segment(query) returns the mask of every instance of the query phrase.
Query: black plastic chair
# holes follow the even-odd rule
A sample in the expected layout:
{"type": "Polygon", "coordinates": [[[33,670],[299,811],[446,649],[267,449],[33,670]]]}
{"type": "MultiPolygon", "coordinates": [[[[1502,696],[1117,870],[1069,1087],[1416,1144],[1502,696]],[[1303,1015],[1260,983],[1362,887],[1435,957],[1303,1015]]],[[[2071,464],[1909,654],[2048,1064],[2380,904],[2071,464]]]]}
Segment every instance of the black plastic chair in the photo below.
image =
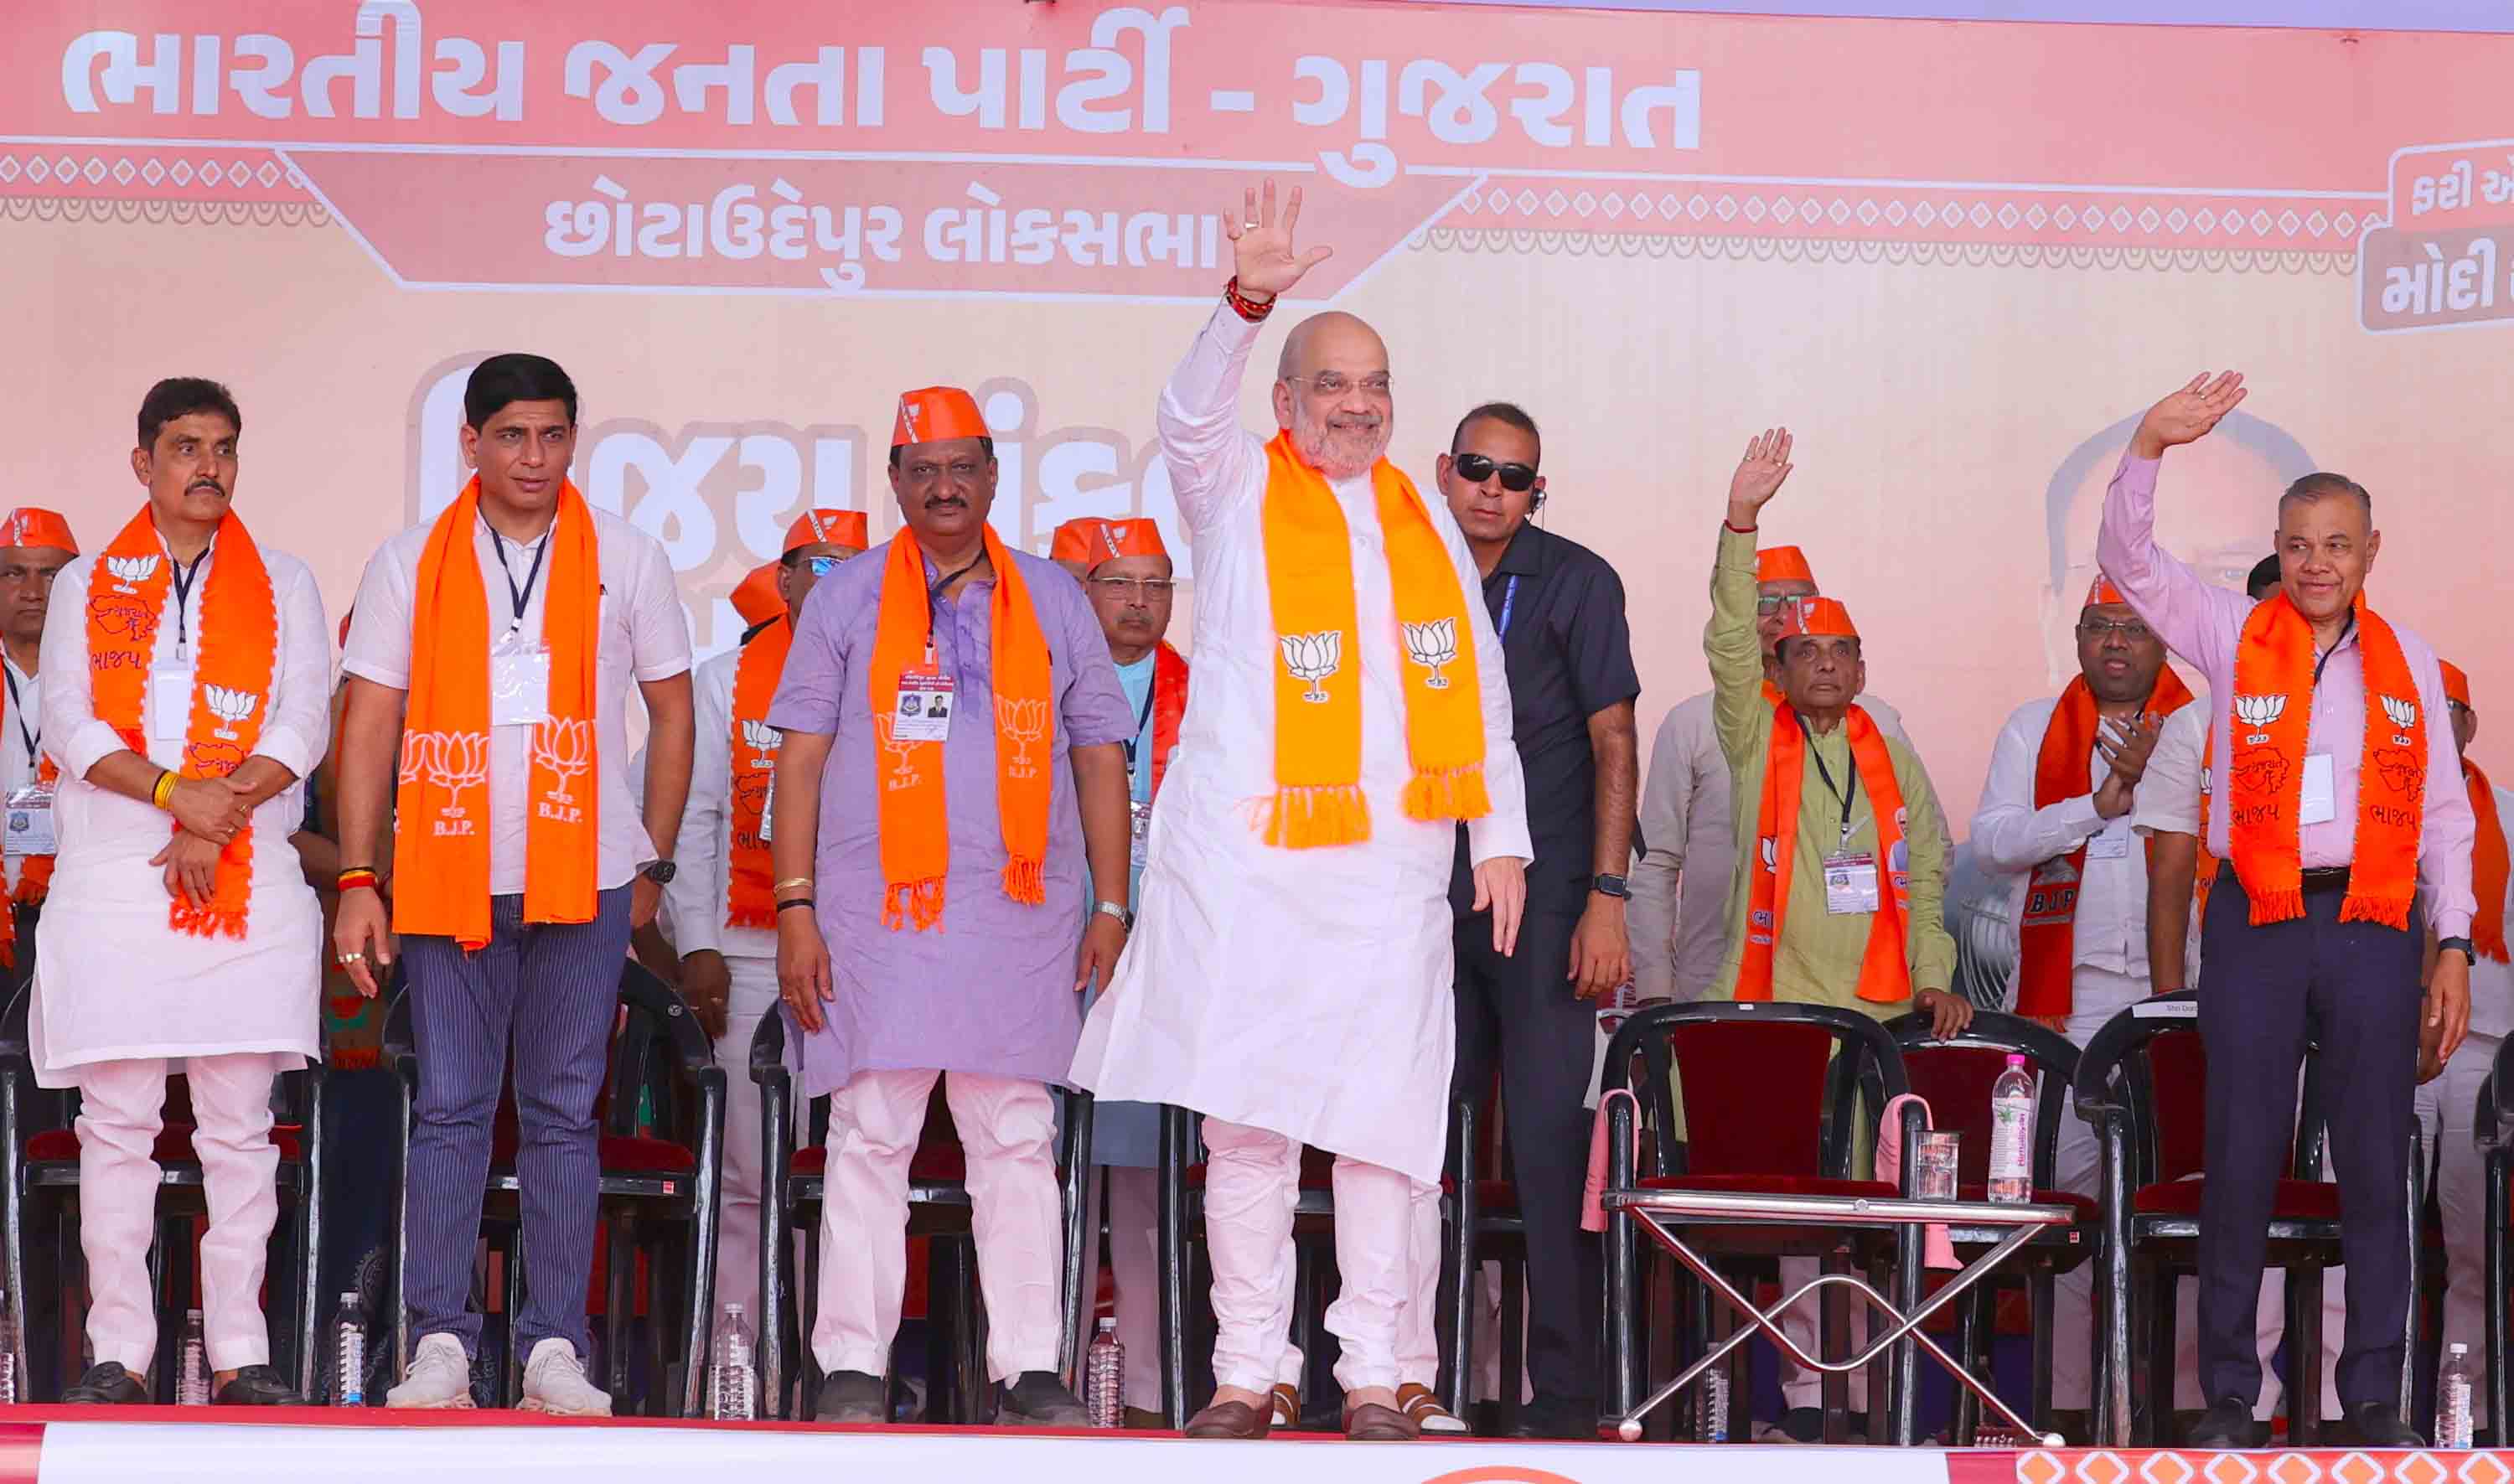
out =
{"type": "MultiPolygon", "coordinates": [[[[642,1400],[646,1416],[701,1416],[711,1339],[726,1078],[704,1031],[679,996],[641,965],[624,960],[619,998],[628,1015],[613,1044],[603,1098],[597,1104],[600,1216],[606,1278],[604,1344],[608,1386],[616,1398],[629,1394],[628,1330],[635,1302],[630,1290],[641,1255],[647,1277],[649,1388],[642,1400]],[[676,1357],[663,1342],[669,1322],[676,1357]],[[641,1101],[651,1109],[652,1122],[640,1122],[641,1101]],[[681,1273],[677,1286],[665,1280],[674,1267],[681,1273]]],[[[395,994],[385,1030],[384,1057],[399,1073],[403,1108],[392,1183],[394,1240],[389,1280],[395,1377],[405,1374],[412,1344],[406,1300],[408,1164],[420,1071],[407,991],[395,994]]],[[[503,1263],[505,1310],[511,1325],[522,1308],[525,1279],[514,1148],[516,1130],[510,1091],[499,1103],[480,1229],[503,1263]]],[[[509,1343],[498,1403],[510,1406],[519,1391],[522,1358],[509,1343]]]]}
{"type": "MultiPolygon", "coordinates": [[[[79,1169],[75,1091],[39,1090],[35,1084],[26,1030],[32,988],[21,981],[0,1023],[0,1154],[8,1203],[5,1221],[6,1277],[19,1319],[15,1363],[24,1382],[21,1399],[55,1398],[78,1370],[78,1340],[66,1324],[80,1265],[77,1216],[79,1169]],[[52,1265],[49,1281],[30,1284],[27,1233],[48,1226],[52,1265]],[[61,1342],[40,1372],[31,1365],[38,1295],[47,1296],[41,1313],[61,1342]]],[[[281,1212],[272,1236],[267,1292],[286,1303],[269,1316],[274,1364],[309,1402],[318,1395],[319,1254],[323,1201],[322,1161],[325,1067],[318,1060],[277,1079],[283,1107],[270,1138],[280,1156],[274,1179],[281,1212]]],[[[159,1332],[153,1394],[162,1403],[173,1403],[183,1316],[191,1302],[196,1264],[193,1224],[207,1214],[203,1172],[192,1143],[193,1127],[179,1116],[172,1097],[153,1153],[161,1172],[152,1264],[159,1332]]],[[[20,940],[20,953],[31,953],[31,936],[20,940]]]]}
{"type": "MultiPolygon", "coordinates": [[[[2051,1431],[2054,1279],[2090,1259],[2103,1229],[2094,1198],[2057,1189],[2057,1153],[2061,1127],[2080,1056],[2076,1045],[2028,1020],[1982,1010],[1962,1034],[1948,1040],[1933,1036],[1930,1017],[1912,1013],[1887,1024],[1901,1049],[1912,1091],[1929,1103],[1934,1129],[1961,1133],[1958,1197],[1986,1201],[1991,1133],[1991,1092],[2010,1054],[2023,1054],[2038,1078],[2031,1166],[2033,1202],[2074,1207],[2081,1215],[2070,1226],[2046,1228],[2010,1260],[2014,1265],[1978,1283],[1965,1297],[1958,1351],[1967,1367],[1988,1382],[1998,1291],[2022,1278],[2033,1311],[2031,1419],[2039,1434],[2051,1431]]],[[[1968,1390],[1956,1387],[1952,1441],[1971,1446],[1979,1429],[1980,1403],[1968,1390]]],[[[1969,1259],[2007,1235],[2004,1229],[1954,1226],[1949,1234],[1961,1257],[1969,1259]]]]}
{"type": "Polygon", "coordinates": [[[2514,1425],[2514,1405],[2508,1405],[2514,1388],[2507,1376],[2508,1329],[2505,1299],[2509,1275],[2509,1226],[2514,1226],[2514,1037],[2502,1043],[2479,1096],[2474,1117],[2474,1139],[2485,1162],[2484,1292],[2497,1300],[2483,1305],[2487,1312],[2484,1334],[2491,1423],[2501,1445],[2514,1425]]]}
{"type": "MultiPolygon", "coordinates": [[[[2205,1052],[2197,1026],[2198,995],[2183,991],[2135,1003],[2104,1025],[2082,1054],[2073,1094],[2077,1115],[2095,1127],[2101,1143],[2099,1203],[2107,1231],[2097,1250],[2096,1327],[2103,1349],[2097,1372],[2095,1433],[2100,1444],[2165,1443],[2172,1416],[2176,1283],[2197,1270],[2205,1135],[2205,1052]],[[2144,1407],[2133,1405],[2133,1355],[2146,1350],[2144,1407]]],[[[2291,1440],[2300,1446],[2321,1441],[2323,1272],[2342,1263],[2338,1186],[2321,1179],[2325,1126],[2318,1055],[2308,1046],[2291,1176],[2278,1182],[2268,1232],[2267,1266],[2285,1270],[2291,1440]]],[[[2418,1216],[2424,1197],[2419,1137],[2413,1127],[2405,1198],[2411,1217],[2410,1271],[2416,1271],[2418,1216]]],[[[2419,1304],[2410,1304],[2400,1411],[2409,1416],[2416,1362],[2419,1304]]]]}
{"type": "MultiPolygon", "coordinates": [[[[800,1414],[807,1419],[814,1413],[822,1374],[808,1344],[817,1299],[829,1097],[814,1098],[804,1113],[806,1141],[799,1147],[792,1112],[792,1073],[786,1064],[786,1023],[784,1011],[762,1017],[748,1051],[749,1070],[761,1096],[762,1183],[758,1262],[762,1323],[758,1352],[763,1409],[775,1417],[789,1416],[789,1364],[801,1367],[800,1414]],[[804,1272],[790,1294],[787,1242],[797,1232],[804,1238],[804,1272]]],[[[973,1424],[989,1421],[993,1411],[984,1347],[984,1315],[963,1151],[949,1122],[944,1080],[939,1079],[930,1097],[926,1130],[909,1171],[910,1236],[929,1238],[930,1271],[929,1377],[949,1376],[929,1392],[929,1421],[973,1424]]],[[[1094,1292],[1085,1275],[1085,1247],[1096,1260],[1097,1244],[1085,1242],[1083,1182],[1090,1177],[1091,1097],[1086,1092],[1051,1087],[1062,1107],[1059,1158],[1063,1188],[1063,1306],[1059,1329],[1064,1382],[1079,1393],[1086,1330],[1081,1311],[1094,1292]]]]}
{"type": "MultiPolygon", "coordinates": [[[[1608,1193],[1662,1189],[1744,1191],[1846,1197],[1894,1196],[1897,1186],[1852,1175],[1861,1120],[1879,1117],[1886,1103],[1909,1090],[1901,1053],[1884,1024],[1859,1012],[1795,1002],[1705,1003],[1649,1006],[1628,1019],[1609,1043],[1603,1084],[1604,1093],[1632,1092],[1634,1100],[1608,1096],[1608,1193]],[[1684,1110],[1682,1153],[1675,1136],[1680,1092],[1684,1110]],[[1653,1137],[1638,1162],[1635,1153],[1643,1128],[1653,1137]]],[[[1886,1277],[1896,1307],[1907,1311],[1920,1296],[1920,1232],[1902,1227],[1888,1234],[1811,1224],[1705,1224],[1690,1228],[1688,1237],[1731,1262],[1804,1256],[1886,1277]]],[[[1620,1417],[1642,1396],[1647,1367],[1640,1332],[1641,1268],[1634,1216],[1609,1210],[1605,1251],[1608,1410],[1620,1417]]],[[[1872,1405],[1888,1396],[1892,1441],[1911,1442],[1917,1383],[1911,1341],[1889,1350],[1888,1376],[1872,1379],[1872,1405]]],[[[1836,1442],[1847,1439],[1847,1378],[1830,1373],[1824,1379],[1825,1437],[1836,1442]]],[[[1820,1295],[1822,1349],[1829,1356],[1848,1348],[1846,1312],[1831,1291],[1820,1295]]],[[[1687,1279],[1694,1345],[1710,1344],[1711,1296],[1707,1286],[1687,1279]]],[[[1906,1108],[1907,1132],[1918,1131],[1919,1109],[1906,1108]]]]}
{"type": "Polygon", "coordinates": [[[1527,1320],[1526,1225],[1515,1184],[1505,1174],[1508,1154],[1501,1136],[1502,1111],[1497,1075],[1488,1099],[1453,1099],[1449,1172],[1445,1184],[1443,1253],[1438,1328],[1441,1341],[1439,1389],[1444,1405],[1455,1416],[1468,1419],[1472,1396],[1474,1342],[1477,1310],[1473,1298],[1475,1275],[1484,1261],[1495,1261],[1500,1272],[1498,1425],[1506,1433],[1517,1422],[1525,1385],[1524,1340],[1527,1320]]]}

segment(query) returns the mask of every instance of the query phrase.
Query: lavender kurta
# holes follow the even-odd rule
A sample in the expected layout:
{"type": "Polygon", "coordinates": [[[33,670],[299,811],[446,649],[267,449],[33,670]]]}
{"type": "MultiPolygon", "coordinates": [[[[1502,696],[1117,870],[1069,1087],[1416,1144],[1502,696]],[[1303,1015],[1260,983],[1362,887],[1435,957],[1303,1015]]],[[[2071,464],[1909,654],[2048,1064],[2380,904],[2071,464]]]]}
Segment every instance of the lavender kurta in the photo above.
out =
{"type": "MultiPolygon", "coordinates": [[[[807,599],[768,719],[781,730],[835,735],[823,776],[817,835],[817,918],[831,952],[833,992],[821,1032],[797,1037],[791,1011],[786,1012],[804,1095],[832,1093],[862,1070],[927,1068],[1065,1082],[1081,1023],[1073,976],[1091,887],[1069,748],[1122,743],[1136,729],[1100,625],[1077,582],[1050,561],[1012,552],[1048,646],[1057,717],[1050,759],[1051,795],[1043,904],[1023,906],[1004,895],[1000,877],[1006,859],[998,814],[991,642],[993,582],[970,581],[954,601],[940,605],[933,632],[938,667],[955,680],[954,720],[943,749],[950,854],[943,918],[934,930],[883,927],[876,777],[889,760],[876,740],[868,681],[888,552],[880,546],[821,579],[807,599]]],[[[941,576],[927,560],[927,582],[941,576]]]]}

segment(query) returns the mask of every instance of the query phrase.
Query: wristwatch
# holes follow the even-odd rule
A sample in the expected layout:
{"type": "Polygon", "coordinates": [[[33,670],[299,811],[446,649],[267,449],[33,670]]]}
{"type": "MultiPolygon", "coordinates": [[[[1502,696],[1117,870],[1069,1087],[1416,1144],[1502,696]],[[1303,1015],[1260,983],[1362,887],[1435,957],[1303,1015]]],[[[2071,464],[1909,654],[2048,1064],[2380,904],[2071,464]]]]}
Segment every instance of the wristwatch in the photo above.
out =
{"type": "Polygon", "coordinates": [[[1135,914],[1121,904],[1101,899],[1094,903],[1095,914],[1104,914],[1116,918],[1124,929],[1131,933],[1135,920],[1135,914]]]}
{"type": "Polygon", "coordinates": [[[2475,965],[2477,956],[2474,945],[2468,938],[2462,937],[2442,938],[2438,942],[2438,950],[2451,949],[2461,951],[2468,963],[2475,965]]]}
{"type": "Polygon", "coordinates": [[[1631,895],[1626,877],[1619,874],[1600,873],[1593,876],[1592,891],[1620,900],[1629,900],[1631,895]]]}
{"type": "Polygon", "coordinates": [[[659,885],[666,885],[670,883],[676,875],[676,863],[669,860],[658,860],[647,863],[640,872],[645,878],[659,885]]]}

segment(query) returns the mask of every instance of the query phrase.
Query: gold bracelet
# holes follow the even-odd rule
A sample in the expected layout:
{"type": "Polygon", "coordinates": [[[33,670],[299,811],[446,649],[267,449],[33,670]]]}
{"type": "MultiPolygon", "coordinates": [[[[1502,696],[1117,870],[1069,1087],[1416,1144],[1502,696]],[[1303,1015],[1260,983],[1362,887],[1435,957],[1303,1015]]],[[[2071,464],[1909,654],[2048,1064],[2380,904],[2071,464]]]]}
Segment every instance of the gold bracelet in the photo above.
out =
{"type": "Polygon", "coordinates": [[[799,886],[808,887],[814,885],[814,878],[810,876],[800,876],[777,881],[772,886],[772,893],[782,893],[790,888],[799,886]]]}
{"type": "Polygon", "coordinates": [[[168,801],[179,779],[178,774],[173,770],[164,770],[152,789],[151,799],[153,806],[163,810],[168,807],[168,801]]]}

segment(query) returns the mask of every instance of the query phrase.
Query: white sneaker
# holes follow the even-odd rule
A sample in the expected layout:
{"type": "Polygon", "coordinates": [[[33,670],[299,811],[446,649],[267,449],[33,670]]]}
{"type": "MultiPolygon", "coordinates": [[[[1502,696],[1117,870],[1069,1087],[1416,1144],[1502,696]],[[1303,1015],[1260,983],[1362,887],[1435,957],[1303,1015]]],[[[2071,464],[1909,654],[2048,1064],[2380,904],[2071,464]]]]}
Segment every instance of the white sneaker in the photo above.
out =
{"type": "Polygon", "coordinates": [[[450,1334],[438,1333],[422,1338],[403,1381],[386,1392],[385,1407],[397,1409],[469,1409],[473,1407],[468,1359],[458,1338],[450,1334]]]}
{"type": "Polygon", "coordinates": [[[522,1399],[518,1410],[559,1416],[609,1417],[612,1413],[611,1396],[588,1383],[585,1369],[569,1341],[553,1336],[538,1343],[531,1352],[525,1369],[522,1399]]]}

